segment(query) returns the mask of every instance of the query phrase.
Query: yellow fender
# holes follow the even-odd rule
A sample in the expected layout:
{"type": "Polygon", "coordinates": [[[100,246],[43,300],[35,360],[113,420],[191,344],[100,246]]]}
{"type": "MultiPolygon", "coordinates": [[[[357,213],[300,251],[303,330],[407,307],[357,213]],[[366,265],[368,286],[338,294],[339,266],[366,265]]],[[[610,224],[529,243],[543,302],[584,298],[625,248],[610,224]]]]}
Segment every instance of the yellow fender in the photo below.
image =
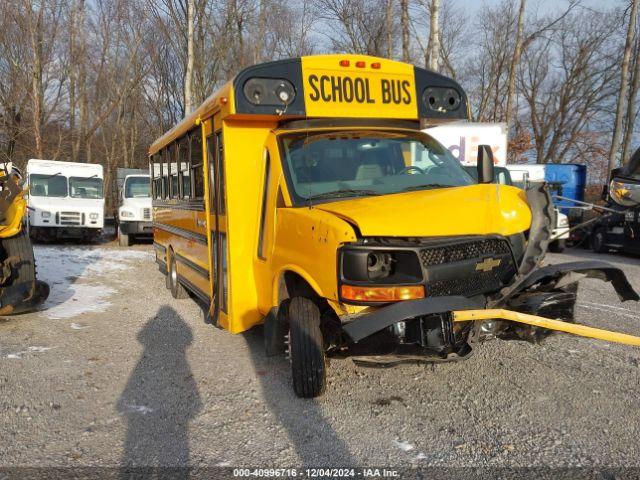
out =
{"type": "Polygon", "coordinates": [[[454,321],[458,322],[492,320],[502,320],[515,322],[573,334],[580,336],[640,347],[640,337],[596,328],[542,317],[503,309],[484,309],[476,310],[456,311],[452,312],[454,321]]]}

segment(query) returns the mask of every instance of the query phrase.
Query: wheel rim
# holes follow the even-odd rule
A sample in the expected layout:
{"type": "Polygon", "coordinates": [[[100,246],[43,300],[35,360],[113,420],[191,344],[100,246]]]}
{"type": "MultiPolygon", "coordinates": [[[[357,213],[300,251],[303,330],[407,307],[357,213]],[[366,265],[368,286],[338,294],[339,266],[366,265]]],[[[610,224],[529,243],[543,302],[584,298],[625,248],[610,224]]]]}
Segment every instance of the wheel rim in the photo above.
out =
{"type": "Polygon", "coordinates": [[[177,272],[175,266],[175,262],[172,255],[171,260],[171,266],[170,273],[171,285],[173,289],[177,283],[177,272]]]}

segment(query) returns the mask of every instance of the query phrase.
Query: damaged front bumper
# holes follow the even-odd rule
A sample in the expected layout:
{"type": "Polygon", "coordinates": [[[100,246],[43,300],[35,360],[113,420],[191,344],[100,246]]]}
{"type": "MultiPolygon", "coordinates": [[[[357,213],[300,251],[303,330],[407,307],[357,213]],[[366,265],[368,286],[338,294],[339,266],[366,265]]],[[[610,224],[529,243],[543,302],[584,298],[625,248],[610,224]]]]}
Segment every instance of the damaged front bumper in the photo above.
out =
{"type": "Polygon", "coordinates": [[[399,323],[436,315],[446,316],[448,322],[492,321],[494,331],[506,332],[505,338],[515,338],[538,341],[545,332],[558,331],[640,347],[640,337],[594,328],[573,323],[573,308],[575,303],[577,282],[584,278],[595,278],[611,283],[621,301],[634,300],[638,302],[640,298],[628,281],[623,271],[606,262],[598,261],[580,261],[547,266],[533,270],[492,298],[481,296],[470,298],[459,296],[430,297],[422,299],[398,302],[362,315],[342,326],[343,330],[353,343],[357,343],[381,331],[399,323]],[[526,336],[510,326],[514,323],[521,329],[528,328],[526,336]],[[539,313],[556,316],[554,319],[539,315],[539,313]],[[503,326],[502,330],[494,328],[496,324],[503,326]]]}

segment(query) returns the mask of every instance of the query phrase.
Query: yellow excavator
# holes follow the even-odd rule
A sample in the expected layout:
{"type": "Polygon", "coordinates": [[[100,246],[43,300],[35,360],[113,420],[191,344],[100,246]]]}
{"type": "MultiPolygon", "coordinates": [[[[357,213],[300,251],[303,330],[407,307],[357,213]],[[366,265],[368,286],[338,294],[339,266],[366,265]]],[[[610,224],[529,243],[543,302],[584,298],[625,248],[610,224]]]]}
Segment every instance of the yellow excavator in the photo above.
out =
{"type": "Polygon", "coordinates": [[[33,248],[24,222],[27,205],[24,195],[26,191],[23,187],[23,177],[21,171],[8,162],[0,166],[0,316],[10,315],[29,312],[34,310],[46,300],[49,294],[49,287],[47,283],[36,279],[36,268],[33,248]]]}

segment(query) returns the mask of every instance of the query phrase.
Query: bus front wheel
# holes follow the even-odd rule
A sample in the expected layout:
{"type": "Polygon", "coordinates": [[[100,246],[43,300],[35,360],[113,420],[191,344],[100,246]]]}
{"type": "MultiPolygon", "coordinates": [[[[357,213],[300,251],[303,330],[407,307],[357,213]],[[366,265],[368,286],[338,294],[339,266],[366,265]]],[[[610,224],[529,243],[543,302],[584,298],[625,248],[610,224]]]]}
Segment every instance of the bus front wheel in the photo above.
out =
{"type": "Polygon", "coordinates": [[[179,280],[176,267],[175,255],[173,250],[169,250],[169,266],[167,274],[168,276],[168,285],[172,295],[176,299],[185,299],[189,297],[188,293],[182,285],[179,280]]]}
{"type": "Polygon", "coordinates": [[[291,362],[293,385],[296,395],[303,398],[313,398],[323,394],[326,387],[326,359],[324,349],[324,342],[321,327],[321,318],[319,309],[313,301],[304,297],[293,297],[289,305],[289,350],[291,362]]]}

